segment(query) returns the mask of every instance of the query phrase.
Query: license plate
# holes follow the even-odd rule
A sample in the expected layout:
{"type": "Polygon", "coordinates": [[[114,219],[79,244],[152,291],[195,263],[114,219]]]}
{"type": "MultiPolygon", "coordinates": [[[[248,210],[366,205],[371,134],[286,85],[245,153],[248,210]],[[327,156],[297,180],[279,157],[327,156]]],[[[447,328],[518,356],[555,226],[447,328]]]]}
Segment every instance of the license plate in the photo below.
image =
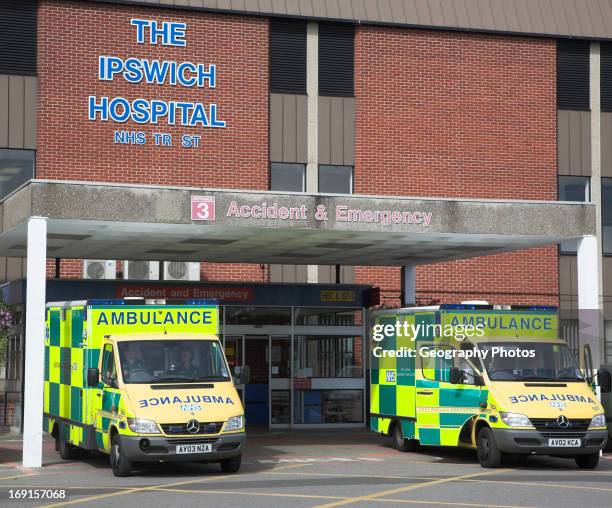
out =
{"type": "Polygon", "coordinates": [[[190,444],[188,445],[176,445],[176,454],[182,454],[203,453],[212,452],[212,444],[190,444]]]}
{"type": "Polygon", "coordinates": [[[549,447],[581,447],[581,439],[577,439],[557,438],[555,439],[549,439],[549,447]]]}

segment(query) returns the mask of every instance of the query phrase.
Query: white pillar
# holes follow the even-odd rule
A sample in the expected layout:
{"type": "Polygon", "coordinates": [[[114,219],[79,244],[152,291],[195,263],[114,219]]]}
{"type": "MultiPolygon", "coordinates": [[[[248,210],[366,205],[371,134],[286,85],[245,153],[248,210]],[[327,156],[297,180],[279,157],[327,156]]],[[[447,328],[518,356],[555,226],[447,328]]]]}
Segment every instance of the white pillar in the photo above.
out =
{"type": "Polygon", "coordinates": [[[603,363],[602,334],[603,329],[602,316],[602,311],[599,298],[600,290],[598,272],[598,262],[599,246],[597,236],[586,236],[578,240],[577,260],[578,305],[579,323],[579,333],[580,345],[590,345],[593,361],[593,368],[597,368],[603,363]]]}
{"type": "Polygon", "coordinates": [[[416,304],[416,267],[412,265],[408,265],[403,267],[403,294],[404,298],[402,304],[404,306],[412,306],[416,304]]]}
{"type": "Polygon", "coordinates": [[[42,467],[42,428],[44,384],[44,361],[46,262],[47,226],[46,217],[31,217],[28,222],[27,231],[27,254],[26,321],[24,389],[23,453],[22,458],[24,467],[42,467]]]}
{"type": "MultiPolygon", "coordinates": [[[[308,22],[307,27],[307,155],[306,178],[306,193],[318,193],[318,187],[318,76],[318,23],[314,22],[308,22]]],[[[318,283],[318,265],[307,265],[307,283],[318,283]]]]}

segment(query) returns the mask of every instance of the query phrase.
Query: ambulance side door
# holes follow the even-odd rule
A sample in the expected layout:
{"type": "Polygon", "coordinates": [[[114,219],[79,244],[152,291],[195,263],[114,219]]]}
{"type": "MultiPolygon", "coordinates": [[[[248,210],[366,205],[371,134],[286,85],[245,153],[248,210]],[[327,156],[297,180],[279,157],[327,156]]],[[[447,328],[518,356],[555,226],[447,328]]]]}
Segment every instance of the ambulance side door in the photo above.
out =
{"type": "MultiPolygon", "coordinates": [[[[481,387],[476,385],[474,377],[466,375],[460,384],[451,384],[450,379],[450,370],[454,366],[466,371],[469,367],[463,358],[446,358],[438,356],[429,357],[418,353],[418,366],[416,380],[416,404],[417,424],[419,440],[422,444],[446,446],[458,446],[460,430],[468,419],[480,411],[481,387]]],[[[427,351],[450,352],[456,348],[448,345],[427,345],[427,351]]]]}
{"type": "Polygon", "coordinates": [[[96,441],[99,449],[106,451],[110,451],[109,433],[108,433],[110,425],[117,415],[118,405],[120,395],[120,391],[118,387],[117,364],[114,348],[112,343],[108,342],[103,345],[100,361],[100,381],[95,394],[94,403],[94,415],[95,421],[96,441]]]}

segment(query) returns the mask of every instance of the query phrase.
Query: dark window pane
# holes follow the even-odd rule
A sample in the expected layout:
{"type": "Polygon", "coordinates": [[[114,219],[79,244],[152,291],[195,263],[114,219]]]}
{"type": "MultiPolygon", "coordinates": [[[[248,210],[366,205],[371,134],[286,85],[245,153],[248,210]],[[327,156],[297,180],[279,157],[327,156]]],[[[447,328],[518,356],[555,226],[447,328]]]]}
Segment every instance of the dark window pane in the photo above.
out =
{"type": "Polygon", "coordinates": [[[321,336],[295,336],[294,353],[295,376],[299,378],[359,378],[363,376],[362,354],[363,350],[361,337],[321,336]]]}
{"type": "Polygon", "coordinates": [[[352,97],[354,93],[354,27],[350,25],[340,25],[321,23],[319,27],[319,95],[326,96],[345,96],[352,97]]]}
{"type": "Polygon", "coordinates": [[[0,149],[0,198],[4,197],[21,185],[34,177],[34,170],[35,152],[30,150],[0,149]]]}
{"type": "Polygon", "coordinates": [[[348,166],[319,165],[319,178],[318,182],[319,192],[326,193],[352,194],[353,190],[353,168],[348,166]]]}
{"type": "Polygon", "coordinates": [[[305,192],[305,164],[275,163],[271,163],[270,189],[276,191],[284,191],[305,192]]]}
{"type": "Polygon", "coordinates": [[[590,93],[589,84],[590,62],[590,46],[588,41],[579,41],[559,40],[557,44],[557,105],[558,109],[578,110],[590,110],[590,93]]]}
{"type": "Polygon", "coordinates": [[[227,306],[225,309],[225,323],[233,325],[291,325],[291,309],[288,307],[253,307],[249,306],[243,307],[237,307],[227,306]]]}
{"type": "Polygon", "coordinates": [[[299,424],[355,423],[363,423],[363,390],[355,390],[341,389],[339,390],[295,390],[294,395],[294,423],[299,424]]]}
{"type": "Polygon", "coordinates": [[[612,254],[612,178],[602,178],[602,220],[603,232],[602,236],[603,244],[603,250],[605,254],[612,254]]]}
{"type": "Polygon", "coordinates": [[[306,22],[274,19],[270,23],[270,88],[272,92],[283,93],[306,93],[306,22]]]}
{"type": "Polygon", "coordinates": [[[575,201],[579,202],[590,201],[589,190],[589,177],[565,176],[559,176],[559,201],[575,201]]]}
{"type": "MultiPolygon", "coordinates": [[[[589,177],[570,176],[559,176],[558,178],[559,192],[558,193],[560,201],[564,201],[581,202],[590,201],[590,181],[589,177]]],[[[577,244],[576,240],[571,240],[560,243],[560,247],[561,253],[568,254],[575,254],[577,250],[577,244]]]]}
{"type": "Polygon", "coordinates": [[[602,42],[601,45],[600,73],[601,95],[601,110],[605,112],[612,112],[612,42],[602,42]]]}
{"type": "Polygon", "coordinates": [[[27,75],[36,75],[36,8],[37,4],[36,0],[0,0],[0,74],[27,75]]]}

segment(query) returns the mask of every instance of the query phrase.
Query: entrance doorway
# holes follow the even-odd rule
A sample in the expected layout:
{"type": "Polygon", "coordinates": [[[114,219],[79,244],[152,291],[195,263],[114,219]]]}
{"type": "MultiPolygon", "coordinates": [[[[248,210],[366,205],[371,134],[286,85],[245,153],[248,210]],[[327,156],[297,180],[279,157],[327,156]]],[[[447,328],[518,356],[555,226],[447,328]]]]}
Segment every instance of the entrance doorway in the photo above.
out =
{"type": "Polygon", "coordinates": [[[247,383],[235,385],[245,408],[246,421],[252,426],[283,427],[290,425],[291,413],[291,402],[290,398],[291,388],[291,376],[290,372],[291,358],[291,343],[290,336],[258,335],[233,335],[225,337],[225,351],[229,366],[234,371],[235,366],[246,366],[249,372],[247,383]]]}

